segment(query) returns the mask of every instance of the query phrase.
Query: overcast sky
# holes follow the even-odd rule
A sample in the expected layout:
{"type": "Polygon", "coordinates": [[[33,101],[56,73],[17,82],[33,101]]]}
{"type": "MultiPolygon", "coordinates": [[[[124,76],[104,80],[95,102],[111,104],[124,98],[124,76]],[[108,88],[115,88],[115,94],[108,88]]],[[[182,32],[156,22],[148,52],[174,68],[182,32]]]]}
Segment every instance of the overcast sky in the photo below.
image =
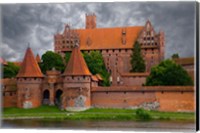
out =
{"type": "Polygon", "coordinates": [[[38,53],[41,55],[48,50],[53,50],[53,35],[57,32],[63,32],[64,24],[69,23],[74,28],[85,28],[85,13],[95,13],[97,18],[97,27],[108,27],[131,26],[143,26],[148,19],[149,19],[157,32],[161,29],[165,32],[165,57],[168,58],[174,53],[178,53],[182,57],[194,56],[194,41],[195,3],[193,2],[127,2],[125,3],[76,3],[54,4],[24,4],[2,5],[2,36],[2,43],[0,46],[1,56],[7,60],[12,61],[21,61],[28,44],[29,42],[34,54],[38,53]]]}

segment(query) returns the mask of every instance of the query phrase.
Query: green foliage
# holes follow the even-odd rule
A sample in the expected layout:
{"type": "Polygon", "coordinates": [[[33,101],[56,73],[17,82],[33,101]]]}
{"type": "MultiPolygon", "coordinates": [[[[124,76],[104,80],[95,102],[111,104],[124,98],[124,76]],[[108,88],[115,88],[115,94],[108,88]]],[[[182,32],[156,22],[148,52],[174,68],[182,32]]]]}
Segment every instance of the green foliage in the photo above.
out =
{"type": "Polygon", "coordinates": [[[179,58],[179,54],[177,53],[172,55],[172,59],[174,59],[179,58]]]}
{"type": "Polygon", "coordinates": [[[141,52],[140,44],[137,42],[134,44],[133,53],[131,56],[131,62],[132,68],[130,72],[144,72],[145,70],[145,63],[143,58],[141,52]]]}
{"type": "Polygon", "coordinates": [[[56,68],[55,69],[60,71],[63,72],[65,68],[62,58],[60,55],[51,51],[47,51],[46,53],[42,55],[42,61],[39,65],[43,73],[46,73],[47,70],[51,70],[52,68],[56,68]]]}
{"type": "Polygon", "coordinates": [[[8,62],[8,65],[4,66],[3,67],[3,78],[9,78],[16,77],[17,73],[18,75],[19,69],[20,67],[15,65],[14,63],[10,62],[8,62]]]}
{"type": "Polygon", "coordinates": [[[69,60],[70,59],[71,53],[72,52],[66,52],[65,57],[65,61],[67,65],[69,60]]]}
{"type": "Polygon", "coordinates": [[[164,60],[166,61],[162,61],[159,65],[152,67],[150,75],[147,77],[146,81],[146,85],[148,86],[165,85],[163,86],[172,85],[182,85],[180,86],[189,85],[193,85],[193,82],[191,78],[181,65],[176,64],[174,61],[170,60],[164,60]]]}
{"type": "Polygon", "coordinates": [[[104,86],[108,86],[110,85],[110,81],[109,80],[110,74],[108,73],[106,68],[104,62],[103,58],[100,52],[98,51],[92,51],[89,53],[84,52],[83,55],[88,67],[90,71],[93,75],[98,74],[100,74],[102,76],[103,80],[103,81],[102,85],[104,86]]]}
{"type": "Polygon", "coordinates": [[[151,115],[146,111],[143,109],[140,108],[136,110],[136,119],[144,121],[144,120],[148,120],[152,119],[151,115]]]}

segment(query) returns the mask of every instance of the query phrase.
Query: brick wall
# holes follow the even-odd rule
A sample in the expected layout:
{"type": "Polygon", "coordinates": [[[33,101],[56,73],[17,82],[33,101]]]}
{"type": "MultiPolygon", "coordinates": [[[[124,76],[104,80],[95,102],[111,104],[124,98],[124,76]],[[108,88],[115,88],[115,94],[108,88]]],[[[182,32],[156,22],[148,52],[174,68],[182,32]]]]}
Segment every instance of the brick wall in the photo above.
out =
{"type": "Polygon", "coordinates": [[[16,100],[17,98],[16,91],[5,91],[4,93],[3,91],[3,96],[2,101],[3,107],[16,107],[17,105],[17,101],[16,100]]]}
{"type": "Polygon", "coordinates": [[[91,102],[92,106],[96,107],[109,108],[131,108],[144,107],[144,105],[151,104],[151,106],[155,106],[155,110],[166,111],[170,111],[174,112],[178,111],[183,112],[191,112],[195,111],[194,91],[194,87],[190,86],[191,87],[182,86],[184,87],[178,86],[155,86],[157,87],[149,86],[150,87],[136,86],[129,87],[123,86],[114,87],[96,87],[92,88],[91,98],[91,102]],[[157,103],[158,101],[158,106],[153,104],[156,102],[157,103]]]}

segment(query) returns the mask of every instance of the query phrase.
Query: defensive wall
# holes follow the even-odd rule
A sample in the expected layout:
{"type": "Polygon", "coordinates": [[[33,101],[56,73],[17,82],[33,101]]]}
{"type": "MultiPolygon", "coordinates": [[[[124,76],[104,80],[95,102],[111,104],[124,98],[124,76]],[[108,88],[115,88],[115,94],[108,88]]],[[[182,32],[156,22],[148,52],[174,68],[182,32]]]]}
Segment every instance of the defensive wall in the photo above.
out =
{"type": "Polygon", "coordinates": [[[91,91],[91,102],[93,107],[106,108],[142,108],[156,110],[162,111],[179,112],[193,112],[195,111],[195,107],[194,86],[141,86],[117,86],[115,87],[93,87],[91,91]]]}

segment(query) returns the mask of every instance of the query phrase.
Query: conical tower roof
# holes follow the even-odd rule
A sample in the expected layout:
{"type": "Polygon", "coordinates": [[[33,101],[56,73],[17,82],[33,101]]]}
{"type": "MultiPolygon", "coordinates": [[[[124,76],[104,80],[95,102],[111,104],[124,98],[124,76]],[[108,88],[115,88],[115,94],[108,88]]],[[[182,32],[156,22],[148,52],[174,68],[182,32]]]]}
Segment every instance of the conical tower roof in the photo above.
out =
{"type": "Polygon", "coordinates": [[[81,76],[91,75],[91,74],[83,57],[81,52],[80,51],[79,47],[74,47],[76,48],[73,48],[70,58],[64,73],[63,75],[75,76],[79,76],[83,75],[81,76]]]}
{"type": "Polygon", "coordinates": [[[36,56],[36,60],[39,64],[41,61],[41,59],[38,53],[36,56]]]}
{"type": "Polygon", "coordinates": [[[41,71],[35,58],[34,59],[34,55],[30,47],[28,47],[22,63],[18,74],[17,73],[17,77],[43,77],[43,75],[41,71]]]}

